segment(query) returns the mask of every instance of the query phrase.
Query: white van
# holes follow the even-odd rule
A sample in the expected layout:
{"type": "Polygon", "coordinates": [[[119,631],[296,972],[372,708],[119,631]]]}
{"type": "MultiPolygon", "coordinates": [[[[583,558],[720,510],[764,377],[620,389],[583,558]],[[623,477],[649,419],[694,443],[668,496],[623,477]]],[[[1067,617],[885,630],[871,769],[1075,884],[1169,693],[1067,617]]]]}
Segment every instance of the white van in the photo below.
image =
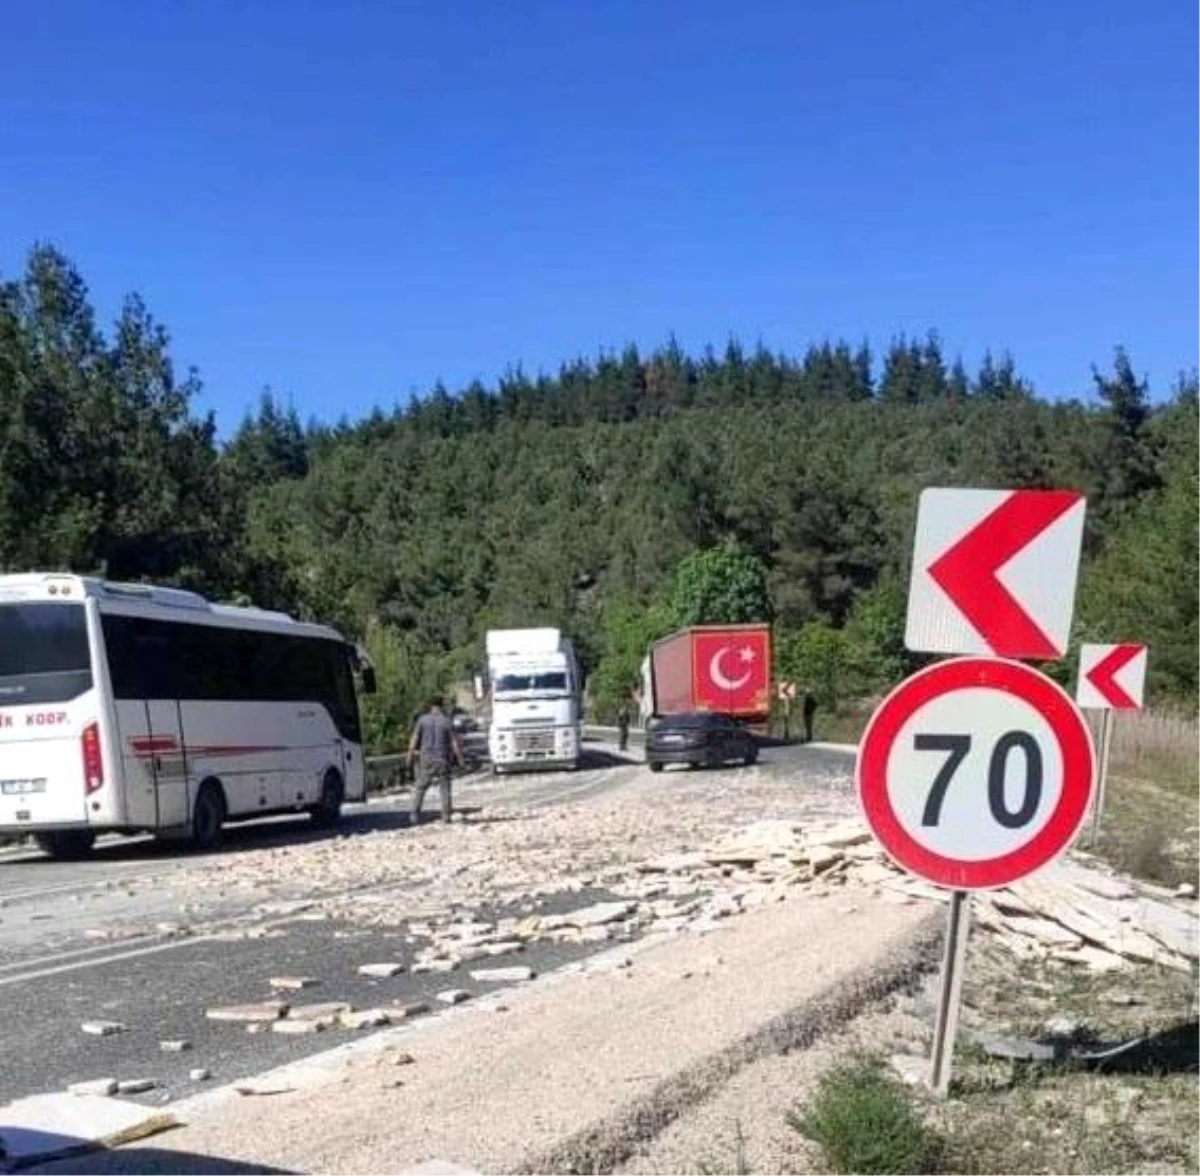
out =
{"type": "MultiPolygon", "coordinates": [[[[138,584],[118,584],[64,573],[0,575],[0,837],[31,834],[45,851],[64,858],[87,853],[98,833],[148,831],[202,848],[215,844],[225,820],[302,810],[324,825],[337,821],[344,801],[365,798],[363,750],[353,672],[361,667],[357,650],[332,629],[301,623],[281,613],[216,605],[189,591],[138,584]]],[[[365,667],[363,688],[373,689],[373,674],[365,667]]]]}

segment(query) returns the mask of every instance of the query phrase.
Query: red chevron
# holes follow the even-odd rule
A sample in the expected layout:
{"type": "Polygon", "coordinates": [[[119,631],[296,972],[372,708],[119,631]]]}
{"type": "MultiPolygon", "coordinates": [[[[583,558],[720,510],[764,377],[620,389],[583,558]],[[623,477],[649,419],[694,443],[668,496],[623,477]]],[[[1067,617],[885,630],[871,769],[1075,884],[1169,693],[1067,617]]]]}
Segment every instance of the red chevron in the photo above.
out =
{"type": "Polygon", "coordinates": [[[1114,648],[1085,674],[1086,678],[1105,699],[1116,709],[1137,709],[1137,702],[1115,681],[1115,675],[1139,655],[1145,647],[1137,644],[1123,644],[1114,648]]]}
{"type": "Polygon", "coordinates": [[[929,573],[998,657],[1055,659],[1064,651],[1055,645],[997,577],[998,571],[1080,501],[1083,496],[1076,491],[1015,491],[928,567],[929,573]]]}

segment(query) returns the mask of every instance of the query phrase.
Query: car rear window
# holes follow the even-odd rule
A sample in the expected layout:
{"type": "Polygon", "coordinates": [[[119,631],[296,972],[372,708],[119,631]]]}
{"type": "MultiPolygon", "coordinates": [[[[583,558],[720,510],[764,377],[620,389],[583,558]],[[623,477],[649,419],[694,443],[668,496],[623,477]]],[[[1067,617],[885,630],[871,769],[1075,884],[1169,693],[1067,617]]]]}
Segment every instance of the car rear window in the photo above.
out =
{"type": "Polygon", "coordinates": [[[82,603],[39,602],[0,603],[0,707],[68,701],[91,688],[92,680],[85,611],[82,603]]]}
{"type": "Polygon", "coordinates": [[[661,728],[690,729],[711,727],[723,725],[724,720],[719,716],[706,713],[690,713],[663,718],[658,725],[661,728]]]}

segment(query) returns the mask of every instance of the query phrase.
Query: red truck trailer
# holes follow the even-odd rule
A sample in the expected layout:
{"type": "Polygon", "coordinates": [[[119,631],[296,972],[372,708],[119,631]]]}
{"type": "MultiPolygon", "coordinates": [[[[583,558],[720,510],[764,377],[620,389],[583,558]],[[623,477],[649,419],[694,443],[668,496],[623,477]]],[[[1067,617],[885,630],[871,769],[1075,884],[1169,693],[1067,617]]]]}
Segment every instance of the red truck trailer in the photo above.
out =
{"type": "Polygon", "coordinates": [[[771,699],[771,654],[770,627],[766,624],[694,626],[662,639],[652,645],[646,660],[643,694],[649,696],[648,714],[658,716],[694,711],[707,711],[725,714],[749,724],[763,724],[769,719],[771,699]]]}

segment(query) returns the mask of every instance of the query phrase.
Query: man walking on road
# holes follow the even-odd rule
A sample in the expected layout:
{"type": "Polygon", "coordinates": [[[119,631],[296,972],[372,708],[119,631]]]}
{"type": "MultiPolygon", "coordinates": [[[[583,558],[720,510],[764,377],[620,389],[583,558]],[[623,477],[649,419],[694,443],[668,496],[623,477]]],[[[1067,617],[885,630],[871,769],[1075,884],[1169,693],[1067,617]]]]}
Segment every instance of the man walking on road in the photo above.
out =
{"type": "Polygon", "coordinates": [[[419,826],[425,793],[432,784],[438,783],[443,823],[450,823],[452,815],[451,770],[452,761],[463,767],[464,758],[449,719],[443,711],[441,697],[430,698],[427,711],[417,720],[408,747],[407,760],[410,770],[419,749],[420,756],[415,779],[411,808],[410,826],[419,826]]]}

